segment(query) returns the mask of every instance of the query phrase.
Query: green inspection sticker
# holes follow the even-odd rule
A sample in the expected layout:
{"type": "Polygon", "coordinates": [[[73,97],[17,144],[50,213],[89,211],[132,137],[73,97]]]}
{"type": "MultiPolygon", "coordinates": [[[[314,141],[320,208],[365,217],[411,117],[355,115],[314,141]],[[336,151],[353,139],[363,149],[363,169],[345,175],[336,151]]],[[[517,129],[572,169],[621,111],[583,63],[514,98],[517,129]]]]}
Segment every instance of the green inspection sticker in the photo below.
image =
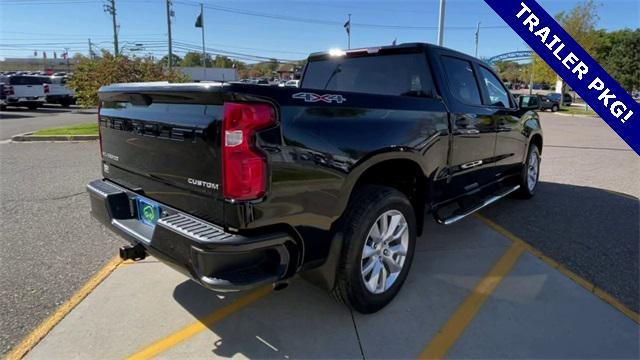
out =
{"type": "Polygon", "coordinates": [[[158,205],[145,199],[141,198],[137,198],[138,219],[142,222],[146,224],[151,226],[155,226],[159,217],[160,210],[158,205]]]}

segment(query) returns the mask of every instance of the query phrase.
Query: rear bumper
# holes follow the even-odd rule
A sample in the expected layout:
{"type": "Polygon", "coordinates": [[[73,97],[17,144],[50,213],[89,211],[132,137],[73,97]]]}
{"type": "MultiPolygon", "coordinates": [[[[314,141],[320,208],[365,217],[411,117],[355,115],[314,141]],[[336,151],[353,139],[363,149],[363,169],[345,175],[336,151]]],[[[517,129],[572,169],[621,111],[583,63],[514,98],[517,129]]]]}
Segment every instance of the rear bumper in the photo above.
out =
{"type": "Polygon", "coordinates": [[[7,103],[10,104],[18,104],[22,103],[26,104],[31,103],[44,104],[46,100],[44,96],[42,97],[8,97],[7,99],[7,103]]]}
{"type": "Polygon", "coordinates": [[[64,95],[47,95],[46,98],[46,102],[51,103],[55,103],[65,101],[72,101],[74,96],[66,94],[64,95]]]}
{"type": "Polygon", "coordinates": [[[141,244],[150,254],[179,271],[186,274],[206,288],[218,291],[232,291],[243,290],[283,280],[287,275],[290,264],[290,255],[286,243],[294,241],[288,234],[279,232],[267,233],[249,237],[228,233],[219,227],[167,206],[159,204],[161,215],[155,227],[147,225],[138,220],[135,198],[139,195],[108,181],[102,180],[94,180],[86,186],[90,196],[92,216],[133,244],[141,244]]]}

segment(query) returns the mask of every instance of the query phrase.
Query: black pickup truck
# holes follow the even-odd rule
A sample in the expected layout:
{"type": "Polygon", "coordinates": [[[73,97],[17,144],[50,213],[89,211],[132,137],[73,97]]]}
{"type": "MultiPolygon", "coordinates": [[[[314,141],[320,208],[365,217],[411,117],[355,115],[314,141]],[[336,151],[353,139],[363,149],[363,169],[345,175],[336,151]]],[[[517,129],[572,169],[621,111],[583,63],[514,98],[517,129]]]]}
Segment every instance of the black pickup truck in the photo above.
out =
{"type": "Polygon", "coordinates": [[[270,87],[239,83],[185,84],[152,83],[111,85],[100,89],[99,123],[103,178],[88,184],[93,216],[133,244],[119,249],[123,259],[140,259],[150,254],[185,273],[205,287],[218,291],[235,291],[272,283],[279,290],[297,273],[330,291],[339,300],[363,314],[377,311],[391,301],[405,281],[426,214],[442,224],[448,225],[513,192],[526,199],[535,193],[543,141],[538,115],[529,109],[518,105],[491,68],[475,58],[441,47],[416,43],[309,55],[300,88],[270,87]]]}

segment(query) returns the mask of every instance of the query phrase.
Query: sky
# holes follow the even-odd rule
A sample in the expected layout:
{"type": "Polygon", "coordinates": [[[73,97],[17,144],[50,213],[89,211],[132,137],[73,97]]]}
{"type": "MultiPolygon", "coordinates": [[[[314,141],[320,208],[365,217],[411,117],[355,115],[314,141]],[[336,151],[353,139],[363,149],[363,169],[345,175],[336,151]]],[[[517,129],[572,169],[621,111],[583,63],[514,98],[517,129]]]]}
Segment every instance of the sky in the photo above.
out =
{"type": "MultiPolygon", "coordinates": [[[[354,0],[350,1],[328,0],[173,0],[174,17],[172,21],[174,52],[181,56],[190,49],[201,51],[201,30],[193,25],[200,11],[200,1],[205,5],[205,42],[210,51],[231,52],[233,56],[245,61],[258,60],[254,56],[287,60],[305,59],[307,53],[347,47],[347,35],[343,27],[348,14],[352,14],[351,48],[409,42],[436,42],[439,0],[354,0]]],[[[55,50],[60,55],[68,47],[70,55],[77,52],[88,54],[88,38],[98,48],[113,50],[113,37],[111,16],[103,11],[103,5],[109,0],[0,0],[0,58],[13,57],[33,57],[36,50],[40,57],[45,50],[51,58],[55,50]]],[[[527,49],[524,43],[482,0],[447,0],[446,5],[444,46],[473,55],[475,49],[474,34],[480,21],[479,57],[489,57],[511,51],[527,49]]],[[[115,0],[116,4],[120,46],[127,53],[139,43],[144,45],[137,55],[152,54],[160,56],[167,54],[167,25],[165,0],[115,0]]],[[[640,27],[640,0],[600,0],[598,27],[610,30],[640,27]]],[[[551,14],[569,10],[581,1],[574,0],[537,0],[551,14]]]]}

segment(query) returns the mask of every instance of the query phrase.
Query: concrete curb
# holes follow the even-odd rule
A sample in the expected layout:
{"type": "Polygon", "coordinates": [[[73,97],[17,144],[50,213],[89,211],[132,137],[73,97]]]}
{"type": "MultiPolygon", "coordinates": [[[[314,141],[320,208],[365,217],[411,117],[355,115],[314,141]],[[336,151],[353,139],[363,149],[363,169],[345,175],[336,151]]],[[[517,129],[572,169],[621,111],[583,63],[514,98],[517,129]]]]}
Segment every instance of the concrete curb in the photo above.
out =
{"type": "Polygon", "coordinates": [[[557,112],[555,112],[554,115],[569,117],[574,117],[593,118],[599,118],[599,116],[597,115],[592,115],[574,114],[565,114],[557,112]]]}
{"type": "Polygon", "coordinates": [[[17,142],[30,142],[53,141],[91,141],[99,139],[99,135],[59,135],[37,136],[32,133],[26,133],[24,134],[16,135],[11,138],[12,141],[17,142]]]}

